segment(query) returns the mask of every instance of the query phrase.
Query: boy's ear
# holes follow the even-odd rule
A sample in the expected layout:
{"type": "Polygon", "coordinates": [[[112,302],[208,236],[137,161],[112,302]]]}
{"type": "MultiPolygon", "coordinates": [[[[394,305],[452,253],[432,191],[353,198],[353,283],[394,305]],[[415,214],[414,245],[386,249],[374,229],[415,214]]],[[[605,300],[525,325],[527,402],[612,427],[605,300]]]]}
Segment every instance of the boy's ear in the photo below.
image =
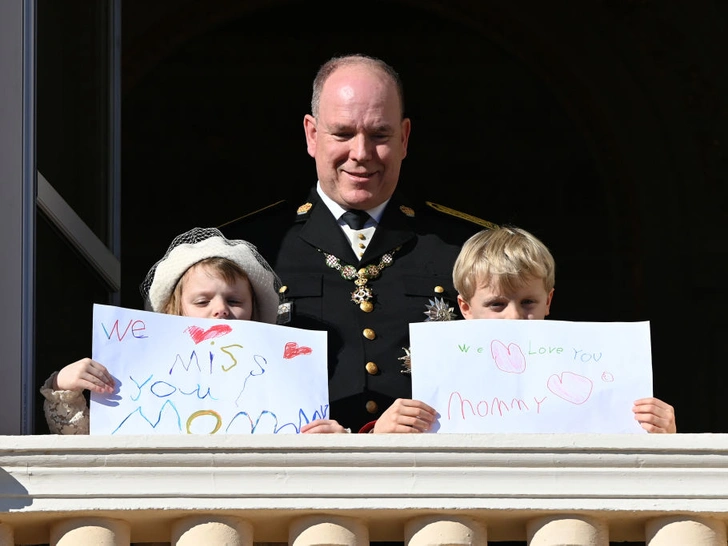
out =
{"type": "Polygon", "coordinates": [[[546,304],[546,309],[545,316],[548,316],[550,312],[550,307],[552,300],[555,288],[552,288],[549,293],[547,297],[546,304]]]}
{"type": "Polygon", "coordinates": [[[458,294],[457,298],[457,302],[462,315],[466,319],[471,319],[471,308],[468,302],[467,302],[458,294]]]}

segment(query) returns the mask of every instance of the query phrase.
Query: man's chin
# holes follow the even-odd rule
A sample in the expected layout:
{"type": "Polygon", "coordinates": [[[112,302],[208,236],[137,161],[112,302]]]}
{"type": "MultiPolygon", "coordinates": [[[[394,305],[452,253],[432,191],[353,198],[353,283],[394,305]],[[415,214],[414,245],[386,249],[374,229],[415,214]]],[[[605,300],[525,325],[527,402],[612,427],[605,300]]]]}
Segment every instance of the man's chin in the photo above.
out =
{"type": "Polygon", "coordinates": [[[366,184],[359,184],[347,187],[345,191],[339,193],[349,207],[363,209],[370,209],[375,207],[386,201],[391,195],[393,191],[384,191],[384,188],[379,184],[368,183],[366,184]]]}
{"type": "Polygon", "coordinates": [[[372,187],[361,187],[361,185],[357,185],[357,187],[349,187],[344,191],[339,193],[343,200],[347,205],[352,206],[365,205],[376,199],[376,192],[371,191],[372,187]]]}

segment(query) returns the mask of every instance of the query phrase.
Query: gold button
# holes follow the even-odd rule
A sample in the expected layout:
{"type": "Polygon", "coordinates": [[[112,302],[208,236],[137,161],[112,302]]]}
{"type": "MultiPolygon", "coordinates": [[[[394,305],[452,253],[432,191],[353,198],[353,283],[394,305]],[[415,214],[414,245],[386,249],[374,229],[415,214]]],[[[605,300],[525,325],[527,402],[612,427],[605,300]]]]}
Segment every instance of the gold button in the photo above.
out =
{"type": "Polygon", "coordinates": [[[358,247],[364,249],[362,248],[366,248],[366,245],[364,243],[360,243],[359,242],[358,247]]]}
{"type": "Polygon", "coordinates": [[[288,289],[287,285],[284,285],[279,288],[279,293],[282,294],[283,294],[288,291],[288,289]]]}
{"type": "Polygon", "coordinates": [[[372,414],[377,413],[378,409],[378,404],[374,401],[371,400],[366,403],[366,409],[368,413],[372,414]]]}
{"type": "Polygon", "coordinates": [[[366,371],[371,375],[376,375],[379,371],[377,364],[371,361],[366,363],[366,371]]]}
{"type": "Polygon", "coordinates": [[[438,285],[434,288],[434,292],[439,294],[444,292],[444,288],[443,287],[438,285]]]}
{"type": "Polygon", "coordinates": [[[373,340],[376,338],[376,334],[374,330],[369,328],[367,328],[363,330],[363,336],[369,340],[373,340]]]}
{"type": "Polygon", "coordinates": [[[364,234],[360,233],[359,232],[358,237],[361,240],[365,240],[366,238],[366,236],[364,234]]]}

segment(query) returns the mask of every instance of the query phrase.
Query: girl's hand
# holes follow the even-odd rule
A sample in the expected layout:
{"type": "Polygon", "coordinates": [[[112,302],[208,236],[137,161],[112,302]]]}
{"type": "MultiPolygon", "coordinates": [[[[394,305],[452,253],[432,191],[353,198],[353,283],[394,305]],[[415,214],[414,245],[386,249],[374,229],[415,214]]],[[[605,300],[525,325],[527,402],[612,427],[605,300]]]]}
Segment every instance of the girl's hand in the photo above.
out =
{"type": "Polygon", "coordinates": [[[101,394],[110,394],[114,392],[115,384],[114,379],[103,365],[89,358],[84,358],[66,366],[58,372],[54,380],[53,390],[69,390],[80,391],[86,389],[101,394]]]}

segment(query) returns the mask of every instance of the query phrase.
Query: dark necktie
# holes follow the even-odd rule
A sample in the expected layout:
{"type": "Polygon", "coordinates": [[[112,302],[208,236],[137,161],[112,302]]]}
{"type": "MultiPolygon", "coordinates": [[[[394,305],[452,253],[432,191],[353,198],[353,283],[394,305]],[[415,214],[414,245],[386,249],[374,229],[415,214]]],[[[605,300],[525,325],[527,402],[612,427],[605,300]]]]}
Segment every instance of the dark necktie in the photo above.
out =
{"type": "Polygon", "coordinates": [[[366,211],[358,210],[349,210],[342,215],[341,218],[351,229],[356,230],[361,230],[364,226],[370,216],[366,211]]]}

